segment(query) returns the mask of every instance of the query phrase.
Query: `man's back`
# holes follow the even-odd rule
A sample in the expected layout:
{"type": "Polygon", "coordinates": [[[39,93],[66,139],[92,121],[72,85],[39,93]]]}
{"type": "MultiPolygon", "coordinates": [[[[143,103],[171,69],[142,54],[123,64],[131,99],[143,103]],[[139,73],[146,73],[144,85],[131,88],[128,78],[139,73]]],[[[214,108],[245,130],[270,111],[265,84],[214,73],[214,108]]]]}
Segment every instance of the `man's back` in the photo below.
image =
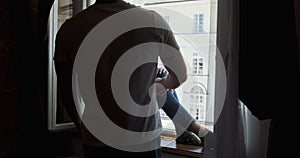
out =
{"type": "MultiPolygon", "coordinates": [[[[158,111],[152,112],[157,110],[157,105],[153,101],[152,90],[156,75],[157,59],[160,54],[161,46],[153,43],[162,43],[170,46],[179,51],[179,48],[171,31],[167,28],[156,28],[156,24],[163,21],[161,16],[154,12],[145,10],[140,8],[137,12],[123,12],[137,7],[122,1],[117,1],[110,3],[97,3],[84,10],[65,22],[61,27],[57,34],[54,60],[58,79],[58,86],[62,96],[62,100],[69,114],[80,130],[82,135],[83,144],[94,146],[105,146],[105,144],[119,149],[131,151],[143,151],[156,149],[160,144],[159,132],[161,128],[160,117],[158,111]],[[129,28],[135,24],[135,15],[137,19],[143,15],[148,24],[143,27],[135,27],[129,28]],[[94,72],[90,73],[76,73],[77,67],[88,67],[95,64],[94,72]],[[97,103],[89,101],[93,95],[89,95],[85,98],[82,89],[86,89],[92,93],[94,88],[97,103]],[[120,17],[115,25],[107,25],[110,27],[105,31],[105,22],[109,23],[109,20],[120,15],[120,17]],[[87,78],[91,82],[94,87],[88,88],[85,86],[80,87],[80,83],[87,78]],[[126,31],[116,37],[110,37],[108,32],[114,33],[123,29],[126,31]],[[103,50],[99,49],[107,40],[109,43],[103,50]],[[74,82],[76,86],[79,82],[78,90],[74,94],[74,82]],[[96,52],[97,60],[91,56],[93,52],[96,52]],[[77,76],[78,80],[74,81],[74,72],[77,76]],[[142,133],[135,137],[129,137],[137,133],[142,133]],[[129,13],[130,17],[123,16],[122,13],[126,14],[129,13]],[[85,45],[92,47],[85,50],[85,45]],[[84,109],[78,109],[78,105],[84,109]],[[93,49],[97,47],[96,51],[90,49],[93,49]],[[96,123],[91,126],[91,122],[96,123]],[[118,130],[122,131],[118,135],[118,130]],[[73,86],[72,83],[72,74],[73,76],[73,86]],[[97,111],[104,112],[99,114],[97,111]],[[92,41],[87,44],[86,41],[92,41]],[[131,14],[138,13],[139,15],[131,14]]],[[[91,68],[86,68],[87,72],[92,71],[91,68]]]]}
{"type": "Polygon", "coordinates": [[[75,15],[69,19],[66,20],[61,27],[58,32],[56,37],[61,39],[55,39],[59,42],[63,42],[66,46],[62,46],[65,48],[59,48],[57,51],[61,49],[66,49],[64,53],[56,52],[54,57],[55,61],[74,61],[77,52],[79,48],[81,43],[90,31],[98,24],[106,18],[118,12],[128,9],[137,7],[133,5],[122,1],[117,1],[110,3],[97,3],[97,2],[93,5],[75,15]]]}

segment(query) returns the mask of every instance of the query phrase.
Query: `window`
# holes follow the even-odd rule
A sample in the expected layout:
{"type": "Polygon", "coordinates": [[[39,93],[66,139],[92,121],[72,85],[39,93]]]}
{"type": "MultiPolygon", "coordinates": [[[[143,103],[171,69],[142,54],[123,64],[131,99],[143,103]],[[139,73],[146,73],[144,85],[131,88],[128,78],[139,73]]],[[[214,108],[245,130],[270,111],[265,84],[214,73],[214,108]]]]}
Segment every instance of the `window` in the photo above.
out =
{"type": "Polygon", "coordinates": [[[58,26],[56,27],[60,28],[60,27],[64,22],[67,19],[71,17],[72,17],[73,13],[73,11],[72,0],[59,0],[58,3],[58,9],[57,7],[58,11],[57,14],[58,14],[57,18],[58,20],[58,24],[57,22],[58,26]]]}
{"type": "Polygon", "coordinates": [[[201,86],[197,85],[195,85],[190,91],[190,102],[189,107],[191,115],[197,120],[200,121],[205,121],[205,120],[206,112],[205,114],[206,108],[206,102],[205,104],[206,98],[205,100],[206,94],[204,90],[201,86]]]}
{"type": "MultiPolygon", "coordinates": [[[[67,114],[61,103],[59,95],[58,96],[59,92],[57,89],[56,75],[53,62],[54,48],[55,35],[57,31],[65,20],[69,18],[73,15],[75,10],[73,6],[74,4],[72,0],[56,0],[53,5],[49,16],[49,27],[48,29],[49,39],[48,50],[49,54],[48,68],[49,66],[48,73],[48,125],[48,129],[51,130],[60,130],[68,128],[73,128],[74,124],[72,123],[70,118],[67,114]]],[[[78,2],[74,1],[75,3],[78,2]]]]}
{"type": "Polygon", "coordinates": [[[199,33],[204,32],[204,15],[202,14],[194,14],[193,17],[194,21],[193,28],[193,33],[199,33]]]}
{"type": "MultiPolygon", "coordinates": [[[[176,90],[180,102],[192,115],[197,120],[206,124],[213,123],[214,119],[214,114],[213,107],[208,107],[209,102],[212,106],[214,102],[214,84],[215,80],[214,76],[216,48],[216,20],[217,14],[216,10],[217,2],[216,0],[197,0],[193,1],[187,0],[178,1],[172,0],[125,0],[127,1],[156,11],[161,14],[171,27],[175,34],[175,37],[178,43],[186,61],[188,70],[188,78],[186,82],[178,88],[176,90]],[[205,34],[203,32],[207,30],[205,34]]],[[[53,56],[55,36],[56,32],[64,21],[81,10],[94,3],[96,0],[58,0],[54,2],[49,19],[49,90],[48,111],[49,115],[48,122],[48,126],[50,130],[58,130],[75,126],[71,122],[61,105],[57,94],[56,83],[56,77],[52,60],[53,56]]],[[[174,132],[174,127],[171,121],[163,111],[161,111],[162,121],[165,130],[172,131],[174,132]]]]}
{"type": "MultiPolygon", "coordinates": [[[[215,24],[216,12],[212,8],[216,8],[216,1],[209,0],[187,1],[174,1],[170,0],[166,1],[148,0],[147,3],[144,3],[144,7],[155,10],[163,16],[169,24],[172,29],[175,33],[175,37],[185,58],[188,69],[188,78],[186,82],[178,88],[176,90],[180,102],[196,120],[206,125],[211,129],[214,118],[213,107],[207,107],[213,105],[208,103],[213,103],[214,83],[214,75],[215,53],[216,23],[215,24]],[[209,28],[207,33],[203,33],[205,28],[209,28]],[[208,17],[205,20],[204,17],[208,17]],[[172,18],[172,21],[168,20],[172,18]]],[[[161,110],[162,122],[166,132],[174,131],[175,128],[173,123],[163,110],[161,110]]]]}
{"type": "Polygon", "coordinates": [[[164,20],[169,24],[170,18],[169,16],[164,16],[164,20]]]}
{"type": "Polygon", "coordinates": [[[200,54],[201,53],[196,52],[194,53],[193,54],[193,59],[192,64],[193,74],[196,75],[203,75],[203,67],[204,63],[203,58],[200,54]]]}

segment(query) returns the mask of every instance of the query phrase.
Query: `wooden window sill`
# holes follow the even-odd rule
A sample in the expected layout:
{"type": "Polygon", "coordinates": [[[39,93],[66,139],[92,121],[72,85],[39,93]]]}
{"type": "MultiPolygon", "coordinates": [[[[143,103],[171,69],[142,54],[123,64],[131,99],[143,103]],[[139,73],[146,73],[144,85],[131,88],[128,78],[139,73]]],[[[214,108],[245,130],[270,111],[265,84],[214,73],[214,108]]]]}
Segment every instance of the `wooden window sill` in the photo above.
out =
{"type": "Polygon", "coordinates": [[[176,144],[175,140],[176,139],[172,137],[162,136],[162,140],[161,142],[162,146],[161,150],[164,152],[168,153],[181,155],[185,156],[194,157],[200,158],[203,157],[204,153],[203,152],[203,147],[201,146],[197,146],[181,144],[176,144]]]}

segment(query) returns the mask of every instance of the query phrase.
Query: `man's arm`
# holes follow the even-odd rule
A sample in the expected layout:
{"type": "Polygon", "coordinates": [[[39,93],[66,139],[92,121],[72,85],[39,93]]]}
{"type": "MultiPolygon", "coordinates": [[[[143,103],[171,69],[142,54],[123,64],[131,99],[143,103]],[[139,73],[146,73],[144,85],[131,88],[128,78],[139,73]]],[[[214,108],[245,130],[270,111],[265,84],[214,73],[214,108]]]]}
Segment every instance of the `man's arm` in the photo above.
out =
{"type": "Polygon", "coordinates": [[[72,63],[62,62],[55,61],[55,68],[57,76],[57,79],[58,89],[60,93],[62,103],[71,119],[75,124],[79,131],[80,129],[80,125],[79,127],[80,122],[80,118],[76,109],[76,107],[74,103],[72,89],[72,63]]]}
{"type": "Polygon", "coordinates": [[[179,86],[186,81],[187,77],[187,72],[185,63],[182,56],[181,55],[180,51],[173,53],[171,57],[166,57],[168,58],[161,57],[162,61],[164,64],[168,72],[169,73],[167,77],[160,79],[162,80],[157,80],[156,82],[161,84],[167,89],[175,89],[179,86]]]}

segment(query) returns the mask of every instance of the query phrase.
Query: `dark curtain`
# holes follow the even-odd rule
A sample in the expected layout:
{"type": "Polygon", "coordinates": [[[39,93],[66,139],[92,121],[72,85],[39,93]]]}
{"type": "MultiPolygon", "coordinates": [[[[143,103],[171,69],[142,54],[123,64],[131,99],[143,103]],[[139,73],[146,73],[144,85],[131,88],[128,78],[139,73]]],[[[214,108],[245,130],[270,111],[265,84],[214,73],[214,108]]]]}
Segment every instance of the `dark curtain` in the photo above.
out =
{"type": "Polygon", "coordinates": [[[298,123],[298,113],[296,109],[300,104],[299,81],[299,57],[297,53],[295,21],[294,8],[294,4],[292,0],[281,0],[279,1],[241,1],[240,10],[240,40],[239,75],[239,97],[255,117],[261,120],[271,119],[271,125],[269,134],[268,157],[294,157],[297,153],[296,145],[292,145],[298,134],[295,129],[298,123]]]}
{"type": "Polygon", "coordinates": [[[22,46],[18,53],[18,61],[17,65],[18,75],[18,84],[20,88],[18,96],[18,130],[20,134],[17,139],[16,157],[54,157],[55,152],[51,151],[52,147],[50,135],[47,130],[47,122],[46,107],[47,93],[46,95],[47,87],[47,75],[47,55],[45,41],[45,36],[47,32],[47,25],[50,9],[53,1],[35,0],[27,0],[25,1],[21,1],[15,2],[15,7],[19,9],[16,16],[18,19],[18,35],[20,38],[20,42],[22,46]]]}
{"type": "MultiPolygon", "coordinates": [[[[244,136],[242,122],[240,118],[240,113],[238,95],[238,72],[239,50],[239,6],[239,0],[218,0],[218,10],[217,33],[217,46],[220,54],[217,53],[217,60],[220,58],[224,63],[226,75],[226,84],[227,86],[226,95],[223,108],[221,113],[215,125],[215,128],[213,140],[214,142],[212,156],[210,157],[227,158],[241,158],[245,157],[245,149],[244,136]]],[[[218,87],[221,82],[217,80],[216,85],[216,99],[220,94],[218,87]]],[[[221,73],[217,69],[216,74],[216,78],[220,77],[221,73]]],[[[217,62],[217,66],[218,68],[221,63],[217,62]]]]}

